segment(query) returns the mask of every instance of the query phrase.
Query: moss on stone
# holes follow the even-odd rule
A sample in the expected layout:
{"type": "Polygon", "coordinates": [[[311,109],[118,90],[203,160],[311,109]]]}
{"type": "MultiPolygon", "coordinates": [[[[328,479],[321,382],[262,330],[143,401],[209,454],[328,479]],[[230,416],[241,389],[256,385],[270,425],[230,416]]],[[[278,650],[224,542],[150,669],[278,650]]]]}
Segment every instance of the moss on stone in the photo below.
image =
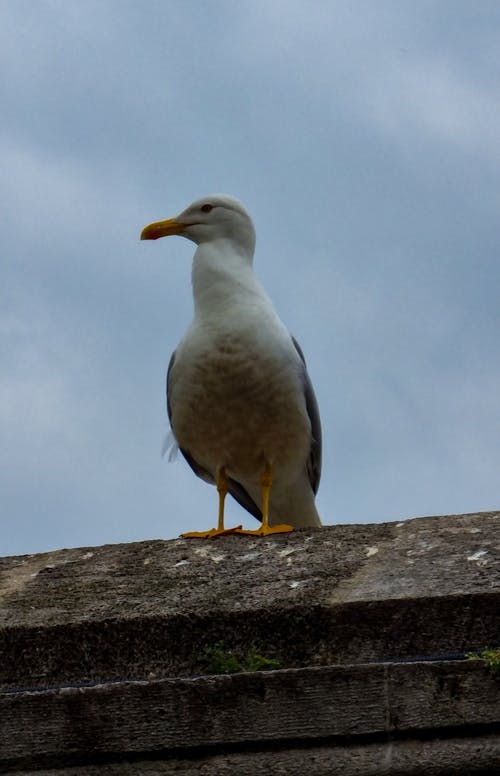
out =
{"type": "Polygon", "coordinates": [[[488,647],[477,653],[469,653],[468,658],[472,660],[481,660],[486,664],[492,674],[500,676],[500,647],[494,648],[488,647]]]}
{"type": "Polygon", "coordinates": [[[218,674],[235,673],[245,671],[258,671],[279,669],[282,663],[277,659],[264,655],[256,644],[252,643],[249,648],[247,653],[243,655],[237,654],[233,649],[229,648],[222,642],[217,642],[216,644],[205,649],[202,658],[205,669],[207,673],[218,674]]]}

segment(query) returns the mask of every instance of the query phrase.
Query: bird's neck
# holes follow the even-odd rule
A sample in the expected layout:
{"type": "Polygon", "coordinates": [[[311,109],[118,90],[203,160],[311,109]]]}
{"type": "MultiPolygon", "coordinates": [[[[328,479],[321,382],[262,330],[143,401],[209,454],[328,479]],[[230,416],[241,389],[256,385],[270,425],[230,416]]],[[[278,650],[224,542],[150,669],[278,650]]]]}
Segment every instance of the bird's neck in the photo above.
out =
{"type": "Polygon", "coordinates": [[[254,274],[252,265],[253,259],[252,253],[248,252],[229,241],[215,241],[199,245],[194,255],[192,271],[192,281],[195,312],[195,316],[211,316],[215,310],[219,314],[234,305],[240,305],[243,299],[263,295],[263,290],[254,274]]]}

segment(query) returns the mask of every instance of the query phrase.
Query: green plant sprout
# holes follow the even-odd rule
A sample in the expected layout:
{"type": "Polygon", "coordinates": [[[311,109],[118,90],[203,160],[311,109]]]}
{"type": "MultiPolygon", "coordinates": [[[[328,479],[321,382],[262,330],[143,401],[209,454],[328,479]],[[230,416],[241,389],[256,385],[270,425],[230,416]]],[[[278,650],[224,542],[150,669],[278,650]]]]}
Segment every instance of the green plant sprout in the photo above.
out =
{"type": "Polygon", "coordinates": [[[256,644],[251,644],[247,654],[243,657],[236,655],[234,651],[226,646],[223,642],[217,642],[214,646],[208,647],[204,650],[203,657],[203,661],[207,673],[220,674],[224,674],[235,673],[245,671],[261,671],[277,669],[281,667],[281,663],[278,659],[268,657],[262,654],[256,644]]]}
{"type": "Polygon", "coordinates": [[[500,647],[494,648],[488,647],[477,653],[468,653],[467,656],[469,660],[481,660],[486,664],[492,674],[496,675],[500,675],[500,647]]]}

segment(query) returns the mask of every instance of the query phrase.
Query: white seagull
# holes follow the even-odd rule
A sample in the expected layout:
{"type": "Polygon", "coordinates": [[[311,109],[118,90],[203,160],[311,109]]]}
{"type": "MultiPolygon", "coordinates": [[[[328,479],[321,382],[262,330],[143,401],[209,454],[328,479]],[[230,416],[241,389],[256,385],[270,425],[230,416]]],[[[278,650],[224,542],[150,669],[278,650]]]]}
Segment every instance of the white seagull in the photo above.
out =
{"type": "Polygon", "coordinates": [[[177,217],[147,225],[141,233],[141,240],[152,240],[171,235],[181,235],[196,243],[192,272],[194,319],[170,360],[167,375],[167,410],[173,433],[183,455],[196,475],[216,486],[219,494],[218,527],[205,531],[188,533],[183,536],[209,537],[230,533],[265,535],[290,531],[296,528],[322,525],[314,502],[321,473],[321,428],[318,407],[301,348],[282,323],[271,301],[253,272],[255,232],[251,217],[239,201],[224,195],[211,195],[193,203],[177,217]],[[258,530],[226,529],[224,523],[224,502],[228,492],[262,524],[258,530]]]}

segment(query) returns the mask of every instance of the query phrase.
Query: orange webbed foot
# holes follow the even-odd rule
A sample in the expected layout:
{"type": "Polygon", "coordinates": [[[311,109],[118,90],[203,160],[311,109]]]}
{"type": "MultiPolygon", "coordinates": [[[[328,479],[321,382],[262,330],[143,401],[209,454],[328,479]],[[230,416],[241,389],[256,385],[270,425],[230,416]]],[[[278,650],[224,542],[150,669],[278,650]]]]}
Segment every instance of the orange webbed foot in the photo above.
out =
{"type": "Polygon", "coordinates": [[[260,536],[260,537],[265,536],[281,533],[287,533],[292,532],[295,530],[293,526],[286,524],[280,524],[272,526],[267,525],[263,525],[259,528],[254,530],[241,529],[236,529],[235,533],[239,535],[260,536]]]}
{"type": "Polygon", "coordinates": [[[225,528],[221,529],[213,528],[205,531],[195,532],[188,532],[181,534],[181,538],[194,538],[209,539],[214,538],[219,536],[223,536],[232,534],[237,533],[242,529],[242,525],[231,528],[225,528]]]}

